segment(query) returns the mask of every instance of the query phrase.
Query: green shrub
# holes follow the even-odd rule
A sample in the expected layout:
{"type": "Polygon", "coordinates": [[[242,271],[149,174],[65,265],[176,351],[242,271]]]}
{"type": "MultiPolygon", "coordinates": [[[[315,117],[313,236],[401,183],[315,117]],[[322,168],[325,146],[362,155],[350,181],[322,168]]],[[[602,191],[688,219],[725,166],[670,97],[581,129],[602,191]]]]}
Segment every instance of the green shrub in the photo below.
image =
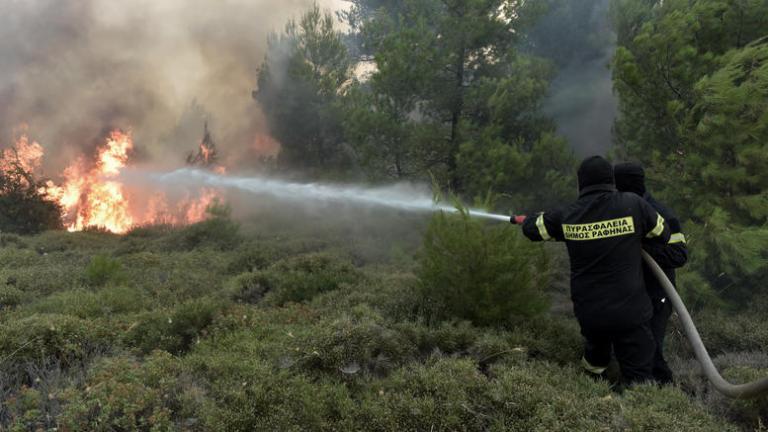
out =
{"type": "Polygon", "coordinates": [[[489,385],[487,406],[492,419],[492,430],[535,431],[560,431],[619,430],[614,423],[620,406],[616,396],[612,394],[605,381],[596,382],[575,368],[563,368],[544,362],[526,362],[521,364],[500,364],[492,367],[489,372],[492,379],[489,385]]]}
{"type": "Polygon", "coordinates": [[[357,414],[357,427],[369,431],[410,431],[449,430],[478,431],[487,430],[491,416],[482,407],[488,380],[478,371],[474,362],[466,360],[448,359],[440,359],[423,365],[417,364],[402,368],[386,378],[369,386],[357,414]]]}
{"type": "Polygon", "coordinates": [[[65,389],[59,396],[64,406],[57,422],[64,430],[79,431],[162,431],[177,430],[177,423],[184,424],[194,407],[188,395],[192,389],[184,386],[177,377],[178,371],[175,359],[166,353],[155,353],[143,363],[128,357],[106,358],[96,363],[88,372],[87,378],[81,386],[65,389]]]}
{"type": "Polygon", "coordinates": [[[239,275],[231,279],[227,284],[227,289],[229,294],[233,300],[242,303],[246,303],[255,304],[261,301],[265,294],[271,289],[269,277],[262,272],[247,272],[239,275]]]}
{"type": "Polygon", "coordinates": [[[55,361],[65,366],[81,360],[95,353],[109,350],[112,346],[115,339],[115,330],[93,320],[83,320],[72,316],[52,314],[36,314],[31,316],[8,322],[0,326],[0,357],[5,361],[17,364],[23,364],[27,362],[48,362],[55,361]]]}
{"type": "Polygon", "coordinates": [[[11,308],[16,306],[22,303],[26,297],[24,293],[13,285],[0,284],[0,311],[5,308],[11,308]]]}
{"type": "Polygon", "coordinates": [[[289,302],[302,302],[310,300],[319,294],[339,288],[343,284],[355,283],[362,276],[350,261],[333,255],[322,253],[314,253],[289,258],[282,260],[265,270],[262,275],[270,291],[267,296],[269,303],[275,305],[282,305],[289,302]]]}
{"type": "Polygon", "coordinates": [[[719,297],[717,293],[702,275],[701,273],[686,267],[677,272],[676,286],[682,299],[689,311],[696,311],[710,308],[723,309],[727,307],[727,303],[719,297]]]}
{"type": "Polygon", "coordinates": [[[473,220],[466,214],[455,216],[441,213],[433,217],[424,241],[424,251],[420,261],[419,276],[422,282],[425,305],[437,319],[466,319],[480,325],[496,325],[508,323],[515,318],[533,316],[545,310],[547,304],[541,289],[548,285],[545,256],[541,248],[528,242],[515,228],[504,226],[491,226],[480,221],[473,220]]]}
{"type": "Polygon", "coordinates": [[[358,305],[365,305],[375,310],[392,321],[403,321],[419,319],[420,310],[419,279],[412,274],[399,272],[396,268],[382,268],[375,271],[367,270],[364,277],[356,283],[344,285],[335,290],[326,292],[314,298],[311,304],[313,308],[328,314],[334,314],[342,311],[349,310],[358,305]]]}
{"type": "Polygon", "coordinates": [[[39,255],[33,251],[28,249],[2,248],[0,251],[0,262],[2,262],[3,266],[0,270],[15,269],[36,265],[40,260],[39,255]]]}
{"type": "Polygon", "coordinates": [[[132,239],[141,239],[143,240],[159,238],[171,233],[174,229],[173,225],[163,224],[155,224],[153,225],[146,225],[136,226],[130,229],[125,235],[122,240],[124,241],[132,239]]]}
{"type": "Polygon", "coordinates": [[[30,299],[36,296],[42,296],[79,286],[82,282],[82,269],[72,265],[61,264],[54,262],[44,262],[49,257],[41,257],[41,261],[28,266],[22,266],[15,268],[4,269],[0,268],[0,281],[14,286],[27,294],[30,299]]]}
{"type": "Polygon", "coordinates": [[[114,247],[119,242],[120,236],[107,232],[78,232],[56,231],[46,231],[29,239],[30,246],[39,253],[47,253],[73,251],[79,251],[93,253],[98,253],[114,247]]]}
{"type": "Polygon", "coordinates": [[[104,255],[97,255],[92,258],[90,262],[86,267],[84,273],[85,282],[90,286],[95,287],[103,286],[109,283],[117,284],[126,282],[127,278],[121,264],[118,260],[110,258],[104,255]]]}
{"type": "Polygon", "coordinates": [[[705,345],[712,355],[746,351],[763,351],[768,344],[768,323],[765,319],[765,311],[743,311],[736,314],[731,314],[717,309],[707,309],[707,310],[694,314],[693,318],[705,345]]]}
{"type": "Polygon", "coordinates": [[[212,323],[216,315],[220,313],[223,307],[222,302],[209,298],[203,298],[184,303],[169,311],[161,311],[157,310],[139,315],[124,336],[123,340],[126,346],[136,348],[145,354],[155,350],[162,350],[175,354],[183,353],[204,334],[205,329],[212,323]]]}
{"type": "Polygon", "coordinates": [[[28,247],[28,245],[24,239],[24,238],[16,234],[0,232],[0,248],[10,247],[14,247],[19,249],[23,249],[28,247]]]}
{"type": "MultiPolygon", "coordinates": [[[[727,397],[714,390],[711,384],[703,374],[699,363],[691,353],[685,357],[669,356],[668,361],[675,374],[676,383],[698,402],[707,408],[709,413],[720,418],[727,419],[740,426],[744,430],[762,430],[759,426],[768,416],[768,397],[764,396],[758,398],[742,400],[735,400],[727,397]]],[[[768,374],[768,354],[761,352],[741,352],[725,354],[713,357],[713,362],[725,379],[734,384],[741,384],[765,378],[768,374]]]]}
{"type": "Polygon", "coordinates": [[[710,431],[714,432],[737,431],[735,427],[729,424],[723,419],[719,419],[706,412],[704,407],[693,401],[684,393],[677,389],[669,386],[660,387],[648,385],[636,387],[626,392],[623,407],[623,422],[629,430],[660,430],[693,432],[710,431]]]}
{"type": "Polygon", "coordinates": [[[236,248],[242,239],[239,235],[240,225],[230,219],[230,208],[214,203],[207,211],[210,217],[205,220],[182,228],[169,234],[165,239],[165,250],[188,251],[195,249],[205,248],[222,251],[227,251],[236,248]]]}
{"type": "Polygon", "coordinates": [[[466,353],[479,337],[481,336],[482,332],[479,328],[473,326],[468,322],[465,321],[461,322],[442,322],[432,326],[414,323],[401,323],[395,324],[395,328],[406,336],[415,345],[422,356],[427,357],[433,354],[447,354],[451,355],[459,353],[466,353]]]}
{"type": "Polygon", "coordinates": [[[312,380],[302,375],[293,374],[285,370],[274,370],[270,365],[263,362],[253,361],[253,373],[237,382],[212,383],[211,397],[206,409],[202,411],[205,430],[223,430],[235,432],[268,431],[333,431],[360,430],[351,426],[355,404],[350,395],[349,391],[343,384],[325,379],[312,380]]]}
{"type": "Polygon", "coordinates": [[[383,319],[368,309],[361,306],[355,312],[356,316],[345,315],[340,318],[318,323],[307,337],[300,339],[298,345],[304,348],[298,354],[298,363],[302,368],[315,369],[336,375],[357,376],[370,373],[384,375],[394,368],[416,357],[416,346],[405,335],[387,326],[383,319]]]}
{"type": "Polygon", "coordinates": [[[76,316],[80,318],[93,318],[141,311],[149,306],[150,302],[144,293],[139,290],[123,286],[104,288],[98,291],[94,292],[83,289],[77,289],[56,293],[30,305],[25,310],[41,313],[57,313],[76,316]]]}
{"type": "Polygon", "coordinates": [[[265,269],[275,262],[283,258],[287,255],[286,251],[274,244],[267,241],[250,240],[243,243],[234,251],[234,256],[231,260],[227,268],[228,273],[233,273],[252,272],[265,269]]]}
{"type": "Polygon", "coordinates": [[[575,364],[580,361],[583,353],[583,340],[578,323],[574,318],[567,318],[554,315],[544,315],[520,324],[512,331],[520,337],[520,343],[527,347],[530,357],[560,364],[575,364]]]}
{"type": "Polygon", "coordinates": [[[187,252],[176,252],[164,253],[147,251],[125,255],[120,258],[124,266],[126,275],[132,286],[142,289],[153,296],[158,306],[172,306],[196,298],[212,294],[222,288],[225,280],[229,277],[226,273],[226,267],[228,263],[228,257],[223,253],[210,250],[198,250],[187,252]]]}

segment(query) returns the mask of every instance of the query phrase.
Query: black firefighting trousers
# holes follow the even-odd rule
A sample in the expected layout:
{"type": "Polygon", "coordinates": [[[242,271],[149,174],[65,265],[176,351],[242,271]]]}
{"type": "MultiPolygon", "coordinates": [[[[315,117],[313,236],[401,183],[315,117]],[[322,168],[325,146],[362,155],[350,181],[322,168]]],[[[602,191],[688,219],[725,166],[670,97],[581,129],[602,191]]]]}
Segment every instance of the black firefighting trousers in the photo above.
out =
{"type": "Polygon", "coordinates": [[[591,329],[582,326],[581,330],[585,340],[584,366],[593,373],[601,373],[609,364],[612,350],[614,352],[622,374],[622,381],[626,384],[639,383],[653,380],[653,368],[656,344],[651,328],[650,321],[636,326],[625,328],[609,328],[591,329]]]}
{"type": "Polygon", "coordinates": [[[670,302],[667,300],[652,299],[654,311],[650,324],[653,335],[656,342],[656,348],[654,356],[652,373],[655,380],[661,384],[668,384],[673,382],[672,372],[663,356],[664,340],[668,322],[672,312],[672,307],[670,302]]]}

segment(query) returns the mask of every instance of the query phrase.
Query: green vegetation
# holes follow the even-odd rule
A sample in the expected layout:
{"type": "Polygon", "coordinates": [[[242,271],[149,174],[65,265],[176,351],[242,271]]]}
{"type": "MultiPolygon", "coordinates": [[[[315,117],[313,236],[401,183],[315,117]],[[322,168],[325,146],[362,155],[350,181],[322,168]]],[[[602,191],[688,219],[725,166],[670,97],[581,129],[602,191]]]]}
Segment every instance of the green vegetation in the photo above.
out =
{"type": "Polygon", "coordinates": [[[270,37],[270,48],[260,73],[256,99],[262,103],[276,137],[283,145],[277,164],[304,171],[316,177],[374,180],[426,180],[431,177],[470,200],[491,190],[503,192],[501,204],[519,209],[554,204],[571,193],[575,161],[565,141],[554,134],[554,124],[540,110],[554,71],[548,61],[528,55],[518,48],[523,34],[539,13],[526,5],[521,12],[515,4],[500,0],[444,1],[428,0],[385,3],[373,0],[354,0],[351,11],[342,15],[353,31],[346,36],[336,29],[330,13],[322,14],[316,5],[297,22],[290,22],[283,33],[270,37]],[[540,180],[532,185],[529,180],[535,174],[540,180]],[[367,72],[355,75],[356,68],[367,72]]]}
{"type": "Polygon", "coordinates": [[[535,315],[546,309],[546,303],[541,288],[548,285],[546,273],[539,270],[548,266],[542,250],[531,246],[522,234],[505,226],[488,227],[484,222],[471,219],[467,213],[458,218],[441,214],[434,217],[425,237],[424,251],[419,275],[427,303],[425,307],[438,317],[466,319],[478,325],[506,325],[514,320],[535,315]]]}
{"type": "Polygon", "coordinates": [[[675,208],[691,238],[690,246],[695,252],[689,269],[699,275],[695,280],[706,285],[697,287],[698,301],[707,296],[745,304],[762,295],[768,276],[768,235],[765,230],[768,219],[768,181],[766,111],[768,72],[768,45],[763,37],[768,23],[768,5],[765,1],[687,0],[657,2],[642,0],[617,0],[614,9],[620,45],[614,60],[614,81],[620,97],[621,115],[616,126],[620,155],[641,160],[649,170],[654,190],[675,208]]]}
{"type": "MultiPolygon", "coordinates": [[[[643,387],[616,394],[606,381],[594,382],[578,369],[581,339],[572,317],[542,309],[546,297],[557,299],[566,294],[548,282],[553,275],[539,273],[545,261],[544,250],[526,247],[513,229],[483,225],[459,215],[437,215],[428,226],[414,218],[401,246],[410,251],[408,260],[383,222],[392,216],[387,214],[356,227],[328,223],[323,232],[297,232],[296,221],[264,216],[241,226],[235,247],[223,250],[215,243],[202,243],[192,251],[169,248],[170,242],[192,231],[210,237],[221,226],[205,222],[185,228],[145,228],[120,238],[106,233],[51,233],[14,239],[0,249],[3,260],[0,291],[4,311],[0,317],[0,426],[5,430],[276,430],[649,430],[738,430],[724,419],[752,426],[765,409],[756,403],[733,404],[711,397],[690,364],[685,384],[694,397],[677,388],[643,387]],[[383,249],[393,251],[391,258],[361,261],[350,255],[357,229],[363,229],[383,249]],[[31,268],[38,273],[37,279],[24,278],[31,268]],[[466,294],[468,301],[458,303],[456,294],[466,294]],[[61,273],[66,262],[73,271],[61,273]]],[[[742,322],[703,330],[715,352],[751,352],[766,342],[762,336],[745,340],[739,331],[742,322]]],[[[743,380],[765,370],[765,364],[744,354],[745,361],[729,361],[728,377],[743,380]]],[[[681,343],[672,341],[681,362],[691,358],[681,343]]]]}

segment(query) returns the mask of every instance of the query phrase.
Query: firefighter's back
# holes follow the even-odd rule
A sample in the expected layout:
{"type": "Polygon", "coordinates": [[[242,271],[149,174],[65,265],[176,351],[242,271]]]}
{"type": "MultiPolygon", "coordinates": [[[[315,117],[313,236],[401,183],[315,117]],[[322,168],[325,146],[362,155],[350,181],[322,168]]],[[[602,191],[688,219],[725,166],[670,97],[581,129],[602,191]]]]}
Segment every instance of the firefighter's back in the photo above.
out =
{"type": "Polygon", "coordinates": [[[642,274],[641,246],[646,230],[644,226],[647,216],[640,197],[630,193],[620,193],[609,187],[604,187],[582,194],[578,200],[564,210],[562,216],[562,229],[569,253],[571,265],[571,293],[576,314],[582,324],[591,327],[616,327],[633,326],[648,320],[652,314],[651,304],[645,292],[642,274]]]}

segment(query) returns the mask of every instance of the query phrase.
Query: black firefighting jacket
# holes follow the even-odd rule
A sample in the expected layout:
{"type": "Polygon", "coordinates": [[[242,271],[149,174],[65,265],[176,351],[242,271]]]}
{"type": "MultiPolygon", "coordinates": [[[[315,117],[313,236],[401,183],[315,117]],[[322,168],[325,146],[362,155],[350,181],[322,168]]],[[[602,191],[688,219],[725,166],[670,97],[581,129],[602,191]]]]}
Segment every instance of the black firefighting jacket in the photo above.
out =
{"type": "Polygon", "coordinates": [[[544,241],[553,240],[566,242],[571,264],[571,297],[573,301],[575,314],[581,325],[592,329],[630,327],[648,321],[652,315],[652,307],[644,285],[641,250],[644,241],[665,244],[670,240],[670,230],[663,217],[637,194],[616,191],[612,184],[588,186],[581,191],[578,200],[561,210],[548,212],[526,218],[523,224],[523,233],[532,241],[544,241]]]}
{"type": "MultiPolygon", "coordinates": [[[[671,233],[670,241],[666,244],[661,244],[657,242],[647,242],[643,247],[659,265],[673,284],[676,285],[675,269],[681,267],[686,264],[688,257],[687,247],[685,237],[681,229],[681,225],[675,214],[668,208],[653,198],[650,193],[646,192],[643,197],[665,220],[669,226],[671,233]]],[[[648,265],[643,262],[643,270],[647,291],[653,302],[659,302],[667,297],[658,279],[653,273],[648,265]]]]}

